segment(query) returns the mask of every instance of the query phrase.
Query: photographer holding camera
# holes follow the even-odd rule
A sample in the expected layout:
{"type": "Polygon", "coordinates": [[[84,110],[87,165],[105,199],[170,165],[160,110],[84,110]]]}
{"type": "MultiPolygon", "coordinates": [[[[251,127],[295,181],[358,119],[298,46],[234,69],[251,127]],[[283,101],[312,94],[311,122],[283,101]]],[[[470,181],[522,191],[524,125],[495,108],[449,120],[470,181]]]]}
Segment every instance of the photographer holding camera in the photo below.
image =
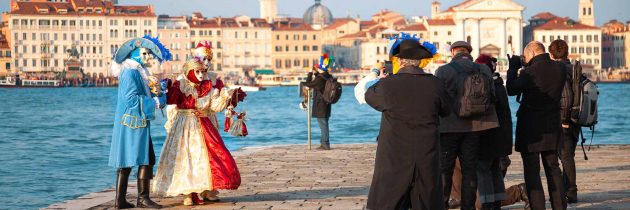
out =
{"type": "Polygon", "coordinates": [[[567,205],[558,159],[558,152],[562,132],[561,127],[560,106],[561,96],[567,75],[565,64],[552,60],[549,54],[545,52],[545,47],[541,42],[531,41],[524,50],[524,56],[509,56],[509,68],[507,76],[507,91],[509,96],[522,95],[517,115],[515,150],[521,153],[524,169],[524,177],[531,206],[533,210],[545,209],[545,197],[540,175],[540,166],[541,158],[545,170],[552,209],[566,209],[567,205]],[[526,67],[518,73],[522,66],[526,67]]]}

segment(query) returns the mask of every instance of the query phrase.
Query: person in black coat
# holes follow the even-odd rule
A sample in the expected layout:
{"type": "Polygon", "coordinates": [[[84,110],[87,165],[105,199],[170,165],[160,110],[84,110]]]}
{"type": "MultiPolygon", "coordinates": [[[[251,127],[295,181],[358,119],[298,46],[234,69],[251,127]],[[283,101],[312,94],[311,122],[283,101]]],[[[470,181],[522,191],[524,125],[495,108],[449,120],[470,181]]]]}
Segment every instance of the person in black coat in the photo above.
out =
{"type": "Polygon", "coordinates": [[[400,53],[394,55],[400,59],[400,70],[395,74],[381,79],[375,84],[368,88],[365,97],[367,103],[382,114],[377,146],[374,172],[367,203],[367,209],[380,210],[405,209],[424,209],[431,210],[444,208],[442,200],[442,182],[440,177],[439,116],[445,116],[450,112],[449,104],[442,81],[418,67],[420,60],[434,56],[416,40],[403,40],[400,45],[400,53]]]}
{"type": "Polygon", "coordinates": [[[573,101],[574,94],[579,90],[573,90],[572,79],[573,66],[568,57],[568,44],[562,40],[555,40],[550,44],[549,49],[552,59],[564,63],[567,69],[567,83],[565,83],[565,87],[566,91],[563,91],[562,97],[561,110],[562,134],[561,136],[560,159],[562,163],[562,175],[568,203],[577,203],[577,198],[576,170],[575,161],[575,152],[578,141],[580,126],[573,123],[571,119],[572,111],[572,106],[577,106],[578,101],[573,101]]]}
{"type": "Polygon", "coordinates": [[[303,84],[307,87],[313,89],[313,94],[312,117],[316,118],[321,131],[321,141],[320,139],[321,146],[317,149],[326,150],[330,150],[329,131],[329,119],[331,115],[331,104],[327,103],[323,98],[323,94],[325,87],[326,82],[331,76],[328,72],[315,67],[313,67],[313,71],[308,74],[306,82],[303,84]]]}
{"type": "Polygon", "coordinates": [[[540,163],[542,159],[548,184],[548,189],[553,209],[566,209],[566,200],[558,160],[558,151],[561,132],[560,111],[560,101],[567,74],[565,64],[551,60],[549,54],[545,53],[545,49],[542,43],[534,41],[527,45],[524,51],[524,60],[527,67],[518,72],[522,65],[520,56],[511,56],[510,61],[507,80],[507,91],[509,96],[522,95],[522,99],[517,114],[516,139],[516,151],[520,152],[523,160],[524,176],[531,208],[535,210],[545,209],[545,197],[540,176],[540,163]]]}
{"type": "Polygon", "coordinates": [[[477,167],[477,172],[479,199],[482,210],[500,209],[501,205],[501,201],[507,199],[503,175],[500,166],[500,158],[510,155],[512,152],[512,122],[507,93],[500,76],[496,71],[496,65],[497,59],[485,54],[480,54],[475,63],[486,65],[490,68],[493,74],[495,97],[495,108],[500,127],[483,132],[480,136],[477,167]]]}

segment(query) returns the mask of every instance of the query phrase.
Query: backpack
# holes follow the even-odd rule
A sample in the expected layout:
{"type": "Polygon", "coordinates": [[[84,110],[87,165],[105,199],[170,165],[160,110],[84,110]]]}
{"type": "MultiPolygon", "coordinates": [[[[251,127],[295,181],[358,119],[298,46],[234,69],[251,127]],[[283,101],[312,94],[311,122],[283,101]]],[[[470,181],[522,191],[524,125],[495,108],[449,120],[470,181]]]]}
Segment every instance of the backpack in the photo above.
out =
{"type": "Polygon", "coordinates": [[[342,94],[342,86],[339,82],[338,83],[337,78],[330,77],[332,78],[327,79],[325,84],[324,91],[322,97],[325,102],[329,104],[333,104],[337,103],[340,98],[342,94]]]}
{"type": "Polygon", "coordinates": [[[576,105],[575,101],[574,100],[574,93],[573,88],[574,90],[572,74],[573,70],[573,66],[569,64],[566,64],[567,72],[567,79],[565,80],[565,84],[562,91],[561,99],[560,104],[562,119],[570,120],[572,115],[572,111],[576,105]]]}
{"type": "MultiPolygon", "coordinates": [[[[573,77],[574,103],[571,119],[575,124],[581,127],[588,127],[591,131],[591,145],[594,136],[595,126],[598,122],[598,115],[597,104],[599,93],[597,85],[592,81],[582,74],[582,68],[579,61],[576,61],[573,65],[573,77]]],[[[585,160],[588,160],[584,146],[586,139],[580,127],[581,145],[584,155],[585,160]]],[[[589,150],[590,152],[590,145],[589,150]]]]}
{"type": "Polygon", "coordinates": [[[483,73],[479,64],[474,64],[474,70],[466,70],[460,65],[455,62],[449,63],[461,74],[465,74],[465,77],[459,77],[460,81],[457,81],[457,93],[455,107],[455,113],[461,118],[473,117],[486,114],[490,110],[490,106],[494,103],[494,83],[491,77],[483,73]]]}

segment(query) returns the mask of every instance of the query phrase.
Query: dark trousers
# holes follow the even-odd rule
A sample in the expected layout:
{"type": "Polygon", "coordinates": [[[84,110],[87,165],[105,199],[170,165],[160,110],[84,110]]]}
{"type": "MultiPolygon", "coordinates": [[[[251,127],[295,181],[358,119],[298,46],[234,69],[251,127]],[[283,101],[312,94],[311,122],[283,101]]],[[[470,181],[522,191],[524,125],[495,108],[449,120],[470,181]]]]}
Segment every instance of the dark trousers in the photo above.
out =
{"type": "Polygon", "coordinates": [[[562,136],[562,146],[560,152],[560,158],[562,165],[562,176],[564,185],[564,189],[567,193],[567,197],[573,199],[577,199],[576,171],[575,160],[575,152],[578,140],[576,135],[569,133],[564,132],[562,136]]]}
{"type": "Polygon", "coordinates": [[[479,133],[475,132],[469,132],[465,133],[442,133],[441,136],[440,144],[442,155],[441,160],[442,164],[441,173],[444,191],[443,200],[447,208],[450,196],[452,184],[453,180],[452,179],[455,165],[455,161],[458,157],[461,164],[462,174],[461,197],[461,209],[469,210],[475,208],[474,205],[476,199],[477,183],[476,167],[477,163],[477,156],[479,141],[479,133]]]}
{"type": "Polygon", "coordinates": [[[495,158],[491,159],[478,159],[477,171],[478,183],[479,199],[481,203],[492,203],[496,201],[501,201],[506,199],[505,186],[502,173],[499,164],[499,158],[495,158]]]}
{"type": "Polygon", "coordinates": [[[329,146],[330,142],[329,144],[329,118],[316,118],[321,131],[321,137],[320,142],[322,146],[329,146]]]}
{"type": "Polygon", "coordinates": [[[558,156],[556,149],[551,151],[525,153],[520,153],[523,161],[524,173],[524,177],[527,188],[527,192],[532,210],[541,210],[545,209],[545,197],[543,187],[540,176],[540,164],[541,158],[545,172],[552,209],[557,210],[566,209],[567,207],[565,194],[561,176],[561,171],[559,167],[558,156]]]}

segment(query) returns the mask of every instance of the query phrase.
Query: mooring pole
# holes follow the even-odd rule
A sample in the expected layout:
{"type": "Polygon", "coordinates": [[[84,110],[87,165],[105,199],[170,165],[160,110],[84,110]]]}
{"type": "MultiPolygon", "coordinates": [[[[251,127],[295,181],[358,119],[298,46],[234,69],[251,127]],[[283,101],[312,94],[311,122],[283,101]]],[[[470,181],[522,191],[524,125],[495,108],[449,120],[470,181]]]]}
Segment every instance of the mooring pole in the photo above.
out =
{"type": "Polygon", "coordinates": [[[308,149],[311,150],[311,90],[309,87],[307,90],[307,129],[308,149]]]}

